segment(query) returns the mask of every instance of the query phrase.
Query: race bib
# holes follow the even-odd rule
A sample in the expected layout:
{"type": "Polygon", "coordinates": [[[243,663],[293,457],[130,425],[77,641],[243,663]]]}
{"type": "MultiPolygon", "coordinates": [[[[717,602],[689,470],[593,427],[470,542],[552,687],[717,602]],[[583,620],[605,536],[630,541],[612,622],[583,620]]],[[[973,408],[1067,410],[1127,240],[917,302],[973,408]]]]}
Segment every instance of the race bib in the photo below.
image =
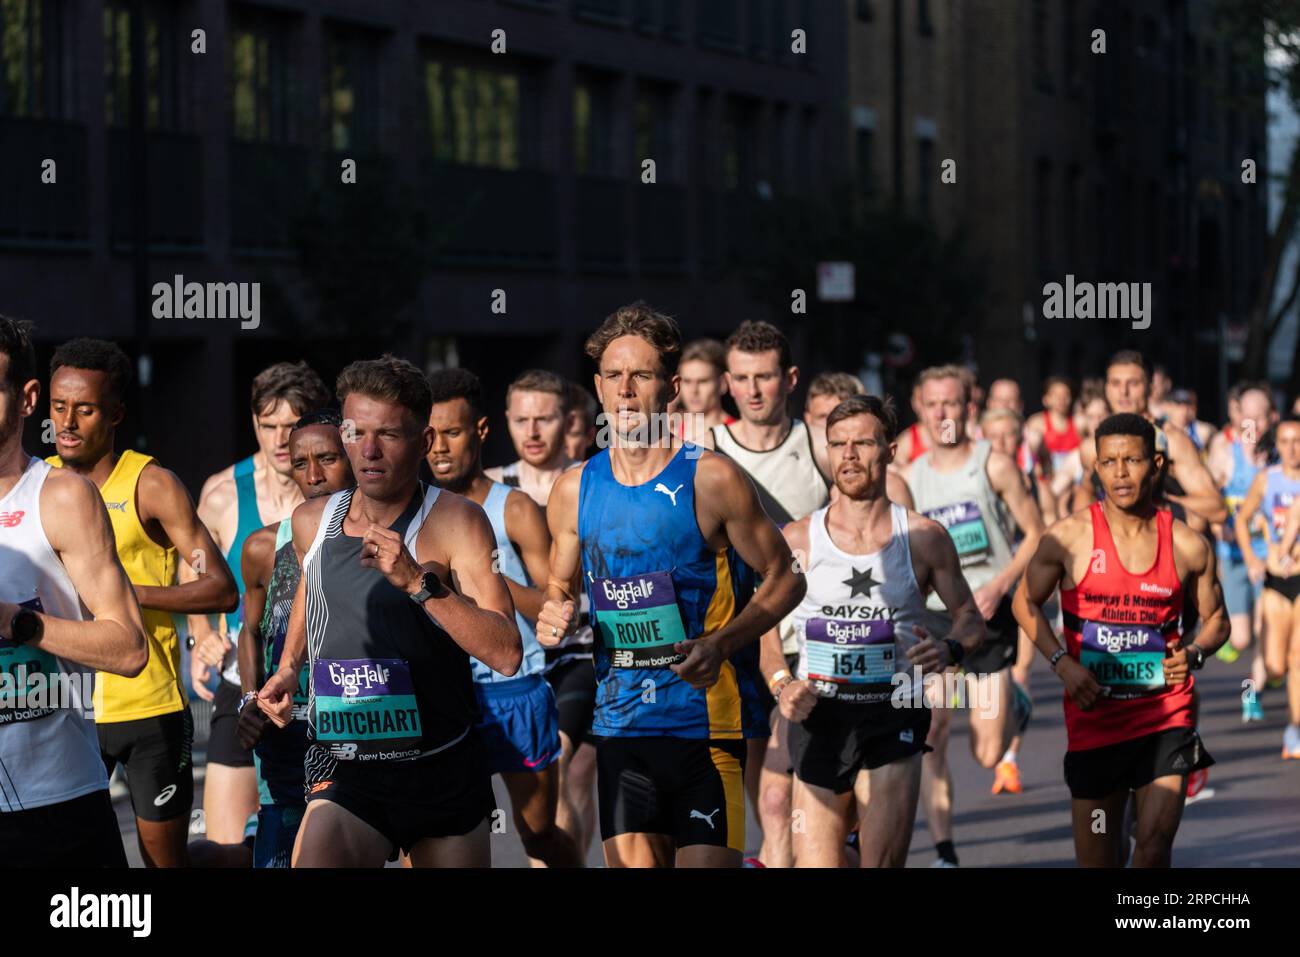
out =
{"type": "MultiPolygon", "coordinates": [[[[0,637],[0,726],[36,720],[54,713],[56,708],[44,706],[51,698],[51,685],[57,683],[61,672],[57,659],[52,654],[28,644],[20,644],[0,637]]],[[[18,603],[20,607],[39,612],[44,612],[42,601],[37,597],[18,603]]]]}
{"type": "Polygon", "coordinates": [[[1289,510],[1293,499],[1293,495],[1280,495],[1275,499],[1272,511],[1272,516],[1275,533],[1280,539],[1285,530],[1289,510]]]}
{"type": "Polygon", "coordinates": [[[892,689],[891,680],[895,671],[898,651],[893,622],[886,620],[850,621],[810,617],[805,624],[805,631],[808,680],[819,696],[836,698],[843,701],[875,701],[888,696],[892,689]]]}
{"type": "Polygon", "coordinates": [[[314,697],[314,739],[342,759],[381,760],[412,757],[418,754],[422,730],[420,717],[408,664],[403,659],[318,659],[311,668],[314,697]]]}
{"type": "Polygon", "coordinates": [[[974,501],[964,501],[924,512],[925,516],[944,526],[952,539],[963,567],[981,563],[987,560],[991,549],[988,533],[979,505],[974,501]]]}
{"type": "Polygon", "coordinates": [[[593,580],[593,617],[602,640],[609,651],[611,668],[660,668],[681,662],[685,657],[674,652],[673,645],[687,639],[671,576],[669,572],[653,572],[645,574],[618,578],[598,578],[593,580]]]}
{"type": "Polygon", "coordinates": [[[1090,670],[1112,699],[1137,698],[1163,690],[1165,686],[1163,663],[1166,653],[1166,640],[1161,632],[1146,626],[1134,624],[1108,624],[1085,620],[1082,627],[1081,663],[1090,670]]]}

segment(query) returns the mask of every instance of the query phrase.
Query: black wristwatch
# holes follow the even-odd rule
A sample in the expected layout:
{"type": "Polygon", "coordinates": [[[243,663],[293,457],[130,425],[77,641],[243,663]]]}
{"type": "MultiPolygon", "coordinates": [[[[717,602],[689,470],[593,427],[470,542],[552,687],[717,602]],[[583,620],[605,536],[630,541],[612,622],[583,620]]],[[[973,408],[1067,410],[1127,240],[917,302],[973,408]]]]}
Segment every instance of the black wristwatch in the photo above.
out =
{"type": "Polygon", "coordinates": [[[1197,671],[1201,669],[1205,662],[1205,651],[1199,646],[1193,642],[1187,647],[1187,659],[1190,670],[1197,671]]]}
{"type": "Polygon", "coordinates": [[[948,648],[953,665],[961,665],[964,659],[965,651],[964,647],[958,641],[946,637],[944,640],[948,648]]]}
{"type": "Polygon", "coordinates": [[[425,570],[420,580],[421,587],[418,591],[410,595],[411,599],[419,605],[423,605],[426,600],[433,597],[439,597],[447,591],[435,572],[425,570]]]}
{"type": "Polygon", "coordinates": [[[40,637],[42,630],[42,621],[39,615],[27,608],[21,608],[14,614],[10,624],[10,640],[17,644],[25,644],[40,637]]]}

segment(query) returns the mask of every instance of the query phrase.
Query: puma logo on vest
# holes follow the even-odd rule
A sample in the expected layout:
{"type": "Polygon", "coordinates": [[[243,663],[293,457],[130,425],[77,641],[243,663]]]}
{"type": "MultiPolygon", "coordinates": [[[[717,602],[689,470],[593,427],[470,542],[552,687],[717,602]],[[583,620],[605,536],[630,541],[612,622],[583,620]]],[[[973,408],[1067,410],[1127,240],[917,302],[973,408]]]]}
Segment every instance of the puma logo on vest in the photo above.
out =
{"type": "Polygon", "coordinates": [[[670,490],[661,482],[656,484],[653,490],[657,492],[661,492],[669,497],[674,507],[676,503],[675,496],[684,485],[680,484],[674,489],[670,490]]]}

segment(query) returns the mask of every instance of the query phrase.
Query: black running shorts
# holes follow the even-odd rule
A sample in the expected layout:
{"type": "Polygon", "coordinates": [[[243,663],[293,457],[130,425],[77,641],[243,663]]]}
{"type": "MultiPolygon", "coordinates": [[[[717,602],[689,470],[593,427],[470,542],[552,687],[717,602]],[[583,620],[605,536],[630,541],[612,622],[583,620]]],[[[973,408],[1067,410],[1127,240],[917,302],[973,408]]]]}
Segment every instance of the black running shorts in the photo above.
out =
{"type": "Polygon", "coordinates": [[[1138,789],[1161,777],[1177,774],[1185,776],[1192,771],[1209,767],[1216,762],[1205,749],[1196,730],[1190,727],[1180,727],[1157,732],[1115,744],[1084,750],[1066,752],[1064,760],[1064,774],[1073,799],[1100,800],[1121,791],[1138,789]]]}
{"type": "Polygon", "coordinates": [[[128,864],[123,847],[118,823],[108,788],[62,802],[24,810],[0,813],[0,868],[126,868],[128,864]]]}
{"type": "Polygon", "coordinates": [[[193,771],[191,755],[193,728],[190,710],[187,703],[183,710],[164,715],[128,721],[97,724],[97,733],[106,770],[110,777],[119,763],[125,767],[135,815],[140,819],[159,822],[189,814],[193,803],[193,771]]]}
{"type": "Polygon", "coordinates": [[[241,745],[237,736],[238,720],[238,709],[242,694],[239,686],[223,679],[214,695],[213,706],[207,750],[207,763],[233,767],[252,767],[254,763],[252,752],[241,745]]]}
{"type": "Polygon", "coordinates": [[[930,708],[845,707],[823,700],[817,704],[804,722],[790,724],[789,747],[795,775],[804,783],[843,794],[852,790],[859,771],[870,770],[931,750],[925,743],[931,724],[930,708]]]}
{"type": "Polygon", "coordinates": [[[545,677],[552,687],[556,700],[559,730],[569,738],[575,749],[589,736],[595,707],[597,685],[593,662],[589,659],[572,658],[557,664],[545,673],[545,677]]]}
{"type": "Polygon", "coordinates": [[[597,785],[602,840],[624,833],[647,833],[671,836],[675,846],[706,845],[727,847],[743,854],[745,846],[745,797],[743,778],[747,741],[656,737],[608,737],[597,743],[597,785]]]}

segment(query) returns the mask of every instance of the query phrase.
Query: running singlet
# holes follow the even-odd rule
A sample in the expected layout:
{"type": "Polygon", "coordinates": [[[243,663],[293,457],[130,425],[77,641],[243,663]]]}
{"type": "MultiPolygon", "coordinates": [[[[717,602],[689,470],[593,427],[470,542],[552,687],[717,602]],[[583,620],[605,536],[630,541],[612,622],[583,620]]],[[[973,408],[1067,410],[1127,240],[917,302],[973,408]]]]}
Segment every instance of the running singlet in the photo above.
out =
{"type": "MultiPolygon", "coordinates": [[[[533,584],[521,559],[509,538],[506,528],[505,505],[511,490],[504,484],[493,482],[483,505],[496,539],[498,568],[503,577],[529,588],[533,584]]],[[[515,617],[523,645],[523,660],[516,675],[508,677],[497,672],[471,656],[470,662],[475,682],[487,684],[505,682],[538,674],[544,670],[545,662],[544,650],[537,640],[533,624],[516,610],[515,617]]]]}
{"type": "Polygon", "coordinates": [[[864,555],[847,554],[834,544],[826,527],[827,508],[818,509],[809,519],[809,551],[806,568],[807,593],[793,614],[799,646],[797,677],[808,680],[819,697],[834,700],[817,705],[867,706],[892,712],[893,674],[912,670],[904,652],[919,642],[912,627],[925,624],[925,600],[915,579],[909,545],[907,509],[890,503],[892,536],[881,551],[864,555]]]}
{"type": "Polygon", "coordinates": [[[829,487],[814,458],[809,430],[801,420],[793,418],[788,435],[778,447],[765,451],[753,451],[739,444],[726,425],[712,426],[712,433],[715,450],[736,462],[755,484],[765,512],[779,526],[804,517],[827,503],[829,496],[829,487]]]}
{"type": "Polygon", "coordinates": [[[240,606],[233,612],[225,613],[226,636],[232,647],[229,664],[223,669],[222,678],[233,684],[239,685],[238,660],[234,648],[237,643],[242,620],[245,584],[242,578],[241,557],[244,542],[248,536],[263,526],[257,500],[253,460],[251,456],[235,464],[234,473],[237,495],[237,526],[235,535],[225,556],[229,568],[234,578],[240,597],[240,606]]]}
{"type": "MultiPolygon", "coordinates": [[[[302,564],[306,583],[306,621],[310,676],[308,721],[311,744],[306,763],[308,781],[328,779],[336,761],[387,762],[418,758],[444,750],[464,738],[479,716],[467,653],[406,594],[391,585],[378,569],[359,565],[362,538],[344,534],[343,524],[356,489],[349,489],[330,495],[317,535],[302,564]]],[[[438,498],[439,490],[421,483],[407,508],[389,528],[400,533],[417,563],[417,535],[438,498]]]]}
{"type": "Polygon", "coordinates": [[[1268,467],[1266,474],[1266,484],[1260,507],[1266,521],[1270,540],[1273,544],[1279,542],[1285,530],[1287,514],[1297,494],[1300,494],[1300,481],[1287,478],[1281,465],[1273,465],[1268,467]]]}
{"type": "MultiPolygon", "coordinates": [[[[304,758],[308,745],[309,668],[303,668],[299,674],[299,683],[294,695],[291,723],[282,729],[267,721],[261,739],[254,749],[258,767],[259,802],[264,805],[275,804],[296,805],[302,803],[304,788],[304,758]]],[[[282,520],[277,528],[273,569],[267,588],[266,601],[259,628],[262,641],[264,675],[271,676],[278,668],[283,649],[293,602],[300,579],[300,571],[292,539],[292,517],[282,520]]]]}
{"type": "Polygon", "coordinates": [[[694,499],[694,482],[700,448],[686,442],[655,478],[639,486],[623,486],[613,475],[608,448],[585,463],[580,483],[578,525],[585,587],[589,596],[595,634],[594,663],[598,684],[593,734],[603,737],[665,736],[698,739],[755,737],[768,723],[757,693],[761,684],[756,641],[723,663],[718,681],[708,690],[695,690],[667,667],[681,660],[672,643],[707,636],[730,622],[750,598],[745,576],[752,575],[731,548],[714,552],[698,530],[694,499]]]}
{"type": "Polygon", "coordinates": [[[1174,518],[1168,509],[1157,509],[1157,553],[1152,567],[1139,575],[1130,572],[1121,564],[1100,502],[1089,507],[1093,533],[1092,556],[1087,573],[1075,588],[1060,590],[1066,652],[1087,667],[1101,684],[1104,696],[1088,711],[1080,710],[1067,692],[1063,697],[1069,752],[1111,745],[1177,727],[1192,727],[1192,676],[1174,688],[1164,684],[1163,662],[1182,638],[1183,589],[1175,567],[1172,530],[1174,518]]]}
{"type": "MultiPolygon", "coordinates": [[[[0,638],[0,671],[11,677],[0,690],[0,812],[20,811],[66,801],[109,787],[95,727],[89,712],[92,703],[81,692],[94,681],[94,671],[36,648],[0,638]],[[42,696],[38,701],[29,701],[29,694],[42,696]],[[58,694],[48,690],[52,681],[58,694]]],[[[0,501],[0,599],[65,619],[83,621],[81,601],[68,575],[46,537],[41,520],[40,492],[52,466],[32,456],[15,486],[0,501]]]]}
{"type": "Polygon", "coordinates": [[[1053,473],[1064,470],[1067,459],[1071,453],[1079,448],[1081,441],[1072,418],[1066,416],[1067,428],[1063,431],[1054,430],[1051,414],[1045,412],[1043,416],[1043,442],[1051,457],[1053,473]]]}
{"type": "MultiPolygon", "coordinates": [[[[180,644],[171,613],[142,607],[142,616],[149,642],[149,658],[144,670],[134,679],[100,671],[96,676],[94,707],[97,723],[114,723],[164,715],[183,710],[187,703],[180,672],[180,644]]],[[[100,490],[115,536],[117,554],[132,584],[168,588],[176,583],[177,553],[174,547],[163,547],[151,539],[141,523],[136,505],[139,477],[154,458],[132,450],[122,452],[112,471],[100,490]]],[[[64,467],[58,455],[45,459],[52,466],[64,467]]]]}
{"type": "Polygon", "coordinates": [[[913,462],[928,451],[925,445],[922,431],[917,422],[908,427],[911,437],[909,463],[913,462]]]}
{"type": "MultiPolygon", "coordinates": [[[[1229,516],[1224,524],[1224,535],[1227,540],[1216,541],[1216,550],[1220,560],[1241,563],[1244,559],[1235,538],[1235,518],[1259,469],[1246,458],[1240,440],[1231,442],[1233,461],[1231,475],[1221,490],[1229,516]]],[[[1254,553],[1259,559],[1267,556],[1267,542],[1264,537],[1252,534],[1251,540],[1254,553]]]]}
{"type": "MultiPolygon", "coordinates": [[[[973,591],[990,581],[1012,561],[1011,541],[1013,536],[1004,504],[989,482],[986,468],[992,445],[985,439],[974,443],[967,461],[955,471],[941,473],[933,470],[929,452],[913,463],[909,481],[917,510],[946,528],[956,547],[965,579],[973,591]]],[[[944,612],[944,606],[936,592],[927,597],[927,607],[934,612],[944,612]]]]}

